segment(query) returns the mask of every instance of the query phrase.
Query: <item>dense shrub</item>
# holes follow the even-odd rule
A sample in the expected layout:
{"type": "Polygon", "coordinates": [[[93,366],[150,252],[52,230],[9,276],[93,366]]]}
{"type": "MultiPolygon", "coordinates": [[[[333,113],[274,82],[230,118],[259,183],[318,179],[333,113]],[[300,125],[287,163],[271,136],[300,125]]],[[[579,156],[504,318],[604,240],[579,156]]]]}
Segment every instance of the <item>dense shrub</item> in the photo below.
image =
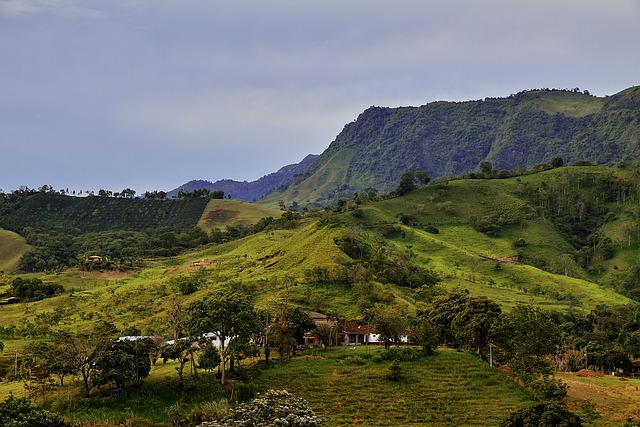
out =
{"type": "Polygon", "coordinates": [[[563,404],[557,403],[548,403],[546,404],[539,404],[514,412],[509,415],[501,422],[500,427],[552,427],[556,426],[569,427],[582,427],[582,422],[579,416],[570,412],[563,404]]]}
{"type": "Polygon", "coordinates": [[[381,353],[381,357],[385,360],[412,361],[417,361],[423,357],[423,353],[421,349],[397,347],[393,347],[381,353]]]}
{"type": "Polygon", "coordinates": [[[0,427],[67,427],[71,425],[64,421],[60,416],[38,408],[31,403],[27,398],[15,398],[11,393],[5,401],[0,403],[0,427]]]}
{"type": "Polygon", "coordinates": [[[24,301],[38,301],[55,295],[63,292],[64,288],[60,284],[45,283],[41,280],[36,278],[30,279],[25,279],[18,277],[13,280],[11,284],[10,292],[12,296],[19,298],[24,301]]]}

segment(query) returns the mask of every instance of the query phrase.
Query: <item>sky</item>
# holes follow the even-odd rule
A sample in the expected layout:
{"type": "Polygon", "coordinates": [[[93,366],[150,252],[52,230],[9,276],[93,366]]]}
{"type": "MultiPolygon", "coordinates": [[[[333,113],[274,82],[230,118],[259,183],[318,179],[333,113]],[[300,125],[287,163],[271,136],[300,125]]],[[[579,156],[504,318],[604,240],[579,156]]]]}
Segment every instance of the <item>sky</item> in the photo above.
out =
{"type": "Polygon", "coordinates": [[[0,0],[0,189],[6,192],[25,186],[36,189],[44,184],[69,191],[130,188],[137,191],[170,190],[193,179],[231,179],[252,181],[327,148],[342,128],[370,106],[417,106],[438,100],[459,101],[505,96],[532,88],[579,88],[604,97],[640,83],[640,0],[393,0],[171,0],[0,0]]]}

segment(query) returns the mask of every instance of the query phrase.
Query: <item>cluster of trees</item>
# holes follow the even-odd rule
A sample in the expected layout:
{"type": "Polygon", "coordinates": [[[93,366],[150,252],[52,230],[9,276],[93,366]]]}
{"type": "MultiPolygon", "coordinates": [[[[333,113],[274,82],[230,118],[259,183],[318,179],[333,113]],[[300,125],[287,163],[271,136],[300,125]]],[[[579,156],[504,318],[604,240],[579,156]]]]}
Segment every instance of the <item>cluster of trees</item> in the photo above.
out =
{"type": "Polygon", "coordinates": [[[8,293],[8,295],[16,298],[23,302],[37,301],[54,296],[63,292],[64,290],[62,285],[51,283],[45,283],[41,280],[37,278],[31,278],[31,279],[19,277],[12,280],[8,293]]]}
{"type": "MultiPolygon", "coordinates": [[[[257,344],[261,344],[264,349],[265,363],[269,366],[271,349],[278,351],[281,362],[296,354],[299,345],[304,342],[304,333],[315,329],[315,323],[305,312],[286,303],[281,304],[274,313],[255,312],[252,298],[245,292],[228,288],[211,294],[184,307],[177,300],[167,316],[167,326],[173,330],[173,342],[169,345],[162,337],[137,337],[133,339],[116,340],[119,332],[111,322],[99,321],[89,332],[77,333],[49,329],[46,336],[27,345],[21,358],[16,357],[14,366],[9,367],[9,378],[25,380],[33,397],[43,398],[55,387],[64,385],[65,378],[72,375],[80,378],[84,395],[88,396],[93,388],[108,385],[113,388],[121,388],[127,385],[139,383],[148,376],[152,365],[159,359],[179,361],[177,369],[181,384],[184,380],[184,369],[190,365],[193,373],[199,368],[210,371],[218,367],[222,384],[226,382],[228,369],[234,370],[235,364],[248,357],[256,357],[260,354],[257,344]]],[[[2,336],[14,331],[3,327],[2,336]]],[[[138,330],[124,332],[139,334],[138,330]]]]}
{"type": "Polygon", "coordinates": [[[100,189],[98,192],[98,196],[101,197],[111,197],[120,198],[131,199],[135,198],[136,192],[136,191],[129,188],[127,188],[119,192],[115,192],[108,190],[100,189]]]}
{"type": "Polygon", "coordinates": [[[46,398],[46,393],[59,385],[63,386],[66,377],[74,375],[81,379],[83,394],[87,397],[93,388],[108,385],[114,388],[120,388],[128,384],[139,383],[150,374],[151,365],[158,359],[162,341],[147,338],[131,341],[126,340],[119,342],[115,340],[117,330],[113,325],[102,322],[87,333],[58,332],[47,340],[31,342],[25,349],[19,365],[16,357],[16,366],[12,367],[14,377],[24,379],[33,397],[46,398]]]}
{"type": "MultiPolygon", "coordinates": [[[[640,356],[640,308],[633,306],[613,308],[599,306],[588,314],[548,312],[525,305],[518,305],[508,312],[503,312],[498,304],[485,297],[472,297],[465,293],[455,293],[435,297],[428,309],[419,311],[410,324],[415,331],[425,330],[435,332],[438,342],[449,346],[474,352],[484,359],[508,365],[513,375],[531,387],[533,391],[540,394],[558,393],[563,394],[562,387],[550,387],[549,376],[553,370],[575,371],[585,368],[608,371],[631,370],[631,360],[640,356]]],[[[426,340],[418,335],[420,341],[426,340]]]]}
{"type": "Polygon", "coordinates": [[[27,198],[39,192],[35,189],[30,189],[27,187],[22,187],[19,189],[13,191],[9,193],[5,193],[0,190],[0,215],[6,214],[22,204],[27,198]]]}
{"type": "MultiPolygon", "coordinates": [[[[178,199],[191,199],[195,198],[216,199],[225,199],[225,194],[223,190],[210,190],[206,188],[201,188],[190,191],[186,191],[182,189],[179,189],[177,196],[178,199]]],[[[229,194],[228,196],[229,200],[231,197],[229,194]]]]}

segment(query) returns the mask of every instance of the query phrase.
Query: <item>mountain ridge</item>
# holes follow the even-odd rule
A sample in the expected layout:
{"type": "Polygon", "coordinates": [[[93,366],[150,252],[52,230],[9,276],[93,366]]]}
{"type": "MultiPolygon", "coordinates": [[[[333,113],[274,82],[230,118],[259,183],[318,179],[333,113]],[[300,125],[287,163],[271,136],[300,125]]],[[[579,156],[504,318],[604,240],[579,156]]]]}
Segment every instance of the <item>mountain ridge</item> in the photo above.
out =
{"type": "Polygon", "coordinates": [[[424,170],[432,177],[457,175],[475,171],[483,161],[490,161],[496,170],[525,168],[560,157],[568,164],[578,161],[590,161],[597,164],[610,165],[632,161],[640,152],[640,85],[605,98],[592,96],[586,91],[537,89],[523,92],[504,98],[486,98],[481,100],[457,102],[437,101],[417,107],[371,107],[362,112],[357,119],[347,124],[325,151],[305,170],[292,179],[286,189],[274,191],[259,202],[274,205],[282,199],[287,205],[295,203],[322,207],[371,188],[386,192],[395,188],[402,172],[424,170]]]}

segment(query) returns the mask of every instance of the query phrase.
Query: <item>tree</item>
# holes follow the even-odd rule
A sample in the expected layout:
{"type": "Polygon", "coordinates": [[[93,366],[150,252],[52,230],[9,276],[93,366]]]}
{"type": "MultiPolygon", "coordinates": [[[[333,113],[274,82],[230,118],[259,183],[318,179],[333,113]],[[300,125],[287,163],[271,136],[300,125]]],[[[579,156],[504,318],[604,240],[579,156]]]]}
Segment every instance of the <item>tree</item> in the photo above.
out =
{"type": "Polygon", "coordinates": [[[46,394],[49,391],[55,389],[55,381],[51,378],[51,374],[46,367],[39,365],[30,366],[29,373],[29,381],[25,381],[25,389],[29,392],[29,396],[33,398],[37,396],[41,397],[43,403],[45,402],[46,394]]]}
{"type": "Polygon", "coordinates": [[[429,312],[425,310],[418,310],[415,317],[412,318],[409,322],[414,335],[415,340],[422,346],[423,353],[426,355],[430,355],[437,347],[439,343],[438,337],[438,333],[435,327],[429,319],[429,312]]]}
{"type": "Polygon", "coordinates": [[[210,343],[206,343],[200,347],[200,353],[198,357],[198,367],[207,371],[211,371],[219,365],[221,361],[220,355],[217,349],[214,345],[210,343]]]}
{"type": "Polygon", "coordinates": [[[177,341],[180,337],[183,325],[184,320],[184,316],[183,309],[181,301],[177,299],[173,299],[170,303],[170,308],[167,317],[168,322],[171,329],[172,337],[173,341],[177,341]]]}
{"type": "Polygon", "coordinates": [[[399,342],[400,336],[404,333],[405,327],[405,323],[398,311],[387,308],[377,308],[374,313],[373,322],[376,327],[376,332],[383,341],[386,351],[390,348],[391,344],[399,342]]]}
{"type": "Polygon", "coordinates": [[[499,317],[501,312],[500,306],[496,303],[483,296],[468,298],[465,303],[464,309],[456,314],[452,320],[451,324],[451,328],[458,342],[467,349],[473,349],[481,356],[484,349],[489,343],[490,330],[499,317]]]}
{"type": "Polygon", "coordinates": [[[98,362],[112,343],[112,338],[108,332],[100,328],[96,328],[89,334],[83,334],[69,335],[66,339],[66,349],[72,362],[73,369],[81,374],[83,385],[83,389],[85,397],[89,396],[92,386],[92,380],[99,368],[98,362]]]}
{"type": "Polygon", "coordinates": [[[64,378],[68,375],[74,375],[77,371],[71,352],[67,351],[67,342],[64,334],[58,334],[52,343],[42,342],[33,342],[28,345],[25,352],[34,365],[39,365],[44,367],[52,374],[57,375],[61,386],[64,386],[64,378]]]}
{"type": "Polygon", "coordinates": [[[313,336],[320,342],[324,349],[331,345],[332,341],[332,338],[334,334],[334,329],[332,325],[328,323],[319,323],[313,331],[313,336]]]}
{"type": "Polygon", "coordinates": [[[550,163],[553,168],[563,167],[562,166],[564,165],[564,162],[562,158],[557,156],[553,158],[550,163]]]}
{"type": "Polygon", "coordinates": [[[492,332],[498,351],[498,356],[506,362],[515,374],[523,377],[530,376],[548,375],[551,371],[550,363],[547,356],[555,353],[561,342],[561,332],[546,313],[529,305],[516,305],[511,312],[503,315],[492,332]]]}
{"type": "Polygon", "coordinates": [[[299,308],[290,308],[287,304],[283,304],[275,318],[269,329],[270,342],[273,343],[279,354],[281,360],[288,359],[294,355],[298,346],[304,342],[304,334],[314,329],[316,325],[312,318],[305,312],[299,308]]]}
{"type": "Polygon", "coordinates": [[[258,317],[248,296],[242,293],[233,291],[220,291],[193,302],[186,309],[187,316],[185,325],[192,336],[202,336],[208,333],[213,333],[220,341],[219,349],[221,360],[221,383],[226,384],[226,364],[229,354],[228,343],[233,340],[241,340],[251,336],[259,327],[257,321],[258,317]]]}
{"type": "Polygon", "coordinates": [[[183,339],[166,346],[163,350],[161,356],[165,363],[169,360],[176,360],[179,362],[179,366],[175,368],[178,374],[181,385],[184,384],[183,374],[185,365],[190,361],[193,354],[196,349],[193,346],[191,340],[183,339]]]}
{"type": "Polygon", "coordinates": [[[415,179],[422,185],[426,185],[430,182],[431,178],[430,177],[426,171],[418,171],[414,172],[414,174],[415,179]]]}
{"type": "Polygon", "coordinates": [[[493,171],[493,167],[491,162],[486,160],[482,162],[481,162],[479,166],[482,173],[486,175],[490,175],[493,171]]]}
{"type": "Polygon", "coordinates": [[[435,328],[439,338],[439,342],[444,343],[452,347],[457,348],[461,345],[451,326],[456,316],[464,311],[468,297],[468,293],[462,293],[458,292],[447,295],[443,295],[433,298],[431,306],[428,315],[428,319],[435,328]]]}
{"type": "Polygon", "coordinates": [[[395,195],[401,196],[409,193],[417,189],[417,186],[415,182],[415,172],[405,172],[401,175],[399,183],[397,187],[394,191],[395,195]]]}
{"type": "Polygon", "coordinates": [[[127,383],[140,382],[149,375],[151,367],[151,362],[149,356],[149,349],[153,343],[150,339],[142,340],[116,342],[106,349],[95,362],[97,370],[92,379],[92,384],[98,386],[105,384],[113,383],[116,387],[122,387],[127,383]]]}

